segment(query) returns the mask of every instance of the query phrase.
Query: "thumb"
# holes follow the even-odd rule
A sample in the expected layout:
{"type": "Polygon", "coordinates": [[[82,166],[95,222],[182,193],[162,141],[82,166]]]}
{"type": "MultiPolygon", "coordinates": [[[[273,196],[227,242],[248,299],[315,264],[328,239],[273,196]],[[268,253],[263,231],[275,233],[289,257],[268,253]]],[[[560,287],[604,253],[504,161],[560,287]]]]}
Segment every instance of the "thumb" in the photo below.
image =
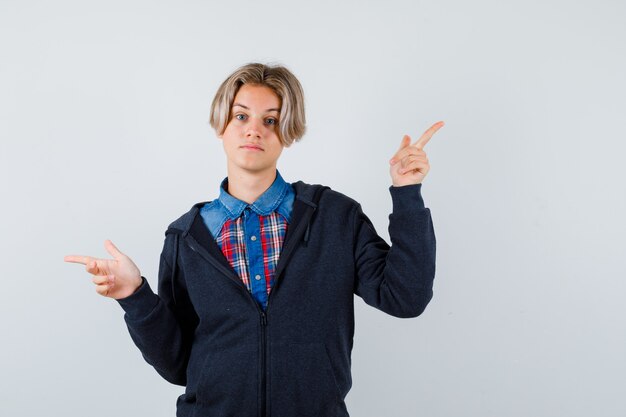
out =
{"type": "Polygon", "coordinates": [[[396,159],[396,155],[406,147],[410,145],[411,141],[410,136],[408,135],[404,135],[402,139],[401,144],[399,148],[396,152],[394,156],[390,159],[390,164],[395,165],[397,161],[396,159]]]}
{"type": "Polygon", "coordinates": [[[110,255],[111,255],[117,260],[118,260],[125,255],[114,245],[112,241],[107,239],[106,241],[105,239],[105,248],[110,255]]]}
{"type": "Polygon", "coordinates": [[[401,150],[407,146],[411,143],[411,139],[409,135],[404,135],[402,139],[401,144],[398,150],[398,151],[401,150]]]}

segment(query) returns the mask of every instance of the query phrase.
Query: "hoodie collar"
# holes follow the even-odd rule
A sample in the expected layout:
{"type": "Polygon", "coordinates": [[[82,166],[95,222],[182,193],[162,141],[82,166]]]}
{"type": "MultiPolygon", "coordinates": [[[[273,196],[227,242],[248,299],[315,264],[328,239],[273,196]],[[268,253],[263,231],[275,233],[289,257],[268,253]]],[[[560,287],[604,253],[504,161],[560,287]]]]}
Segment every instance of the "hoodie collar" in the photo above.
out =
{"type": "Polygon", "coordinates": [[[249,204],[231,195],[227,192],[228,186],[228,177],[224,178],[220,185],[220,193],[218,199],[226,210],[231,220],[237,219],[242,213],[245,208],[249,207],[259,215],[268,215],[276,210],[285,217],[289,222],[290,216],[290,211],[286,205],[280,203],[287,202],[292,202],[295,194],[290,184],[286,183],[278,170],[276,171],[276,177],[272,185],[251,204],[249,204]]]}

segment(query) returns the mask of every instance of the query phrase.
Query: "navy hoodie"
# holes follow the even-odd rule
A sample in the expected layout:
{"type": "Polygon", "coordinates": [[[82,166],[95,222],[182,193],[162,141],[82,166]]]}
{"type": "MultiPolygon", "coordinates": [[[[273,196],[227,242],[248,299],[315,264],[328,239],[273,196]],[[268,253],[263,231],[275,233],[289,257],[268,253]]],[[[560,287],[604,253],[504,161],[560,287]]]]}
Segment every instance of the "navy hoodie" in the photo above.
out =
{"type": "Polygon", "coordinates": [[[292,215],[275,273],[275,284],[269,296],[267,310],[262,311],[212,238],[199,213],[205,202],[197,203],[186,213],[170,224],[166,231],[159,267],[157,296],[143,275],[141,285],[135,293],[118,301],[125,312],[124,318],[132,339],[146,360],[166,381],[187,387],[177,401],[177,417],[349,417],[344,400],[351,387],[351,355],[354,331],[354,294],[360,296],[367,304],[395,317],[407,318],[420,316],[432,297],[432,286],[435,273],[436,242],[430,211],[424,205],[420,184],[389,188],[393,206],[389,219],[390,246],[378,234],[358,202],[325,186],[298,181],[292,184],[296,194],[292,215]],[[314,197],[317,189],[321,192],[317,205],[314,197]]]}

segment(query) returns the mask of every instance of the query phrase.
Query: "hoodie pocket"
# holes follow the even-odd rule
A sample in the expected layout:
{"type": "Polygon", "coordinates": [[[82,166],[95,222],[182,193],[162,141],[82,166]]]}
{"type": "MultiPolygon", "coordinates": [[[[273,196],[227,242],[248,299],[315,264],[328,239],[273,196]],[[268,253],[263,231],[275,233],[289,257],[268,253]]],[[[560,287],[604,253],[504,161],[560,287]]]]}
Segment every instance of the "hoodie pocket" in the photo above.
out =
{"type": "Polygon", "coordinates": [[[256,415],[258,402],[259,368],[258,370],[259,356],[257,345],[246,345],[209,352],[202,367],[195,394],[197,403],[203,410],[210,411],[219,416],[239,416],[256,415]]]}
{"type": "Polygon", "coordinates": [[[344,402],[340,394],[329,357],[324,343],[294,343],[290,344],[273,344],[271,356],[271,378],[270,383],[271,413],[272,417],[291,417],[295,416],[304,417],[334,417],[347,415],[344,402]]]}

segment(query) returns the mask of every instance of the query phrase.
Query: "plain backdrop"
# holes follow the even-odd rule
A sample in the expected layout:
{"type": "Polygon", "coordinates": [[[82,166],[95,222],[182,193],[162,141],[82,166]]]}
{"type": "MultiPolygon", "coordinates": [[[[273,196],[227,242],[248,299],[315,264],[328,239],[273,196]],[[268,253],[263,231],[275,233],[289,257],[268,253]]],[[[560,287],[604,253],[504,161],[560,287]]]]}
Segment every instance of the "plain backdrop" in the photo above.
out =
{"type": "Polygon", "coordinates": [[[431,167],[421,190],[432,215],[437,241],[437,269],[433,300],[423,315],[414,319],[393,318],[356,299],[356,333],[352,358],[353,386],[345,401],[352,416],[626,416],[626,309],[624,145],[626,5],[620,1],[334,1],[301,2],[291,1],[0,1],[0,157],[1,205],[0,416],[174,416],[176,399],[185,388],[168,384],[145,362],[129,336],[119,304],[98,294],[83,266],[62,262],[67,253],[107,257],[103,241],[108,238],[133,259],[154,288],[166,226],[197,202],[215,199],[226,170],[224,150],[208,123],[209,106],[221,81],[237,67],[251,61],[283,64],[295,73],[305,89],[308,131],[302,141],[283,151],[278,167],[285,180],[325,184],[359,201],[380,235],[389,242],[388,217],[391,210],[389,161],[406,133],[415,141],[436,120],[446,123],[425,147],[431,167]]]}

